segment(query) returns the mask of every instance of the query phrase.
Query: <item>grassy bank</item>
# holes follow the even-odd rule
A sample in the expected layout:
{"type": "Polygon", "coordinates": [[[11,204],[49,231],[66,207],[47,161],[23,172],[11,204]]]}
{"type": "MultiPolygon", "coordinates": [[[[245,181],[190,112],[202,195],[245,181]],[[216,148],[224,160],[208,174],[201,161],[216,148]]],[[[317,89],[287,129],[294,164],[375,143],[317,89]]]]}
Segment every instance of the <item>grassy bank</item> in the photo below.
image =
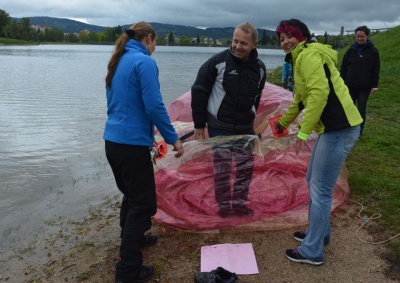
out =
{"type": "MultiPolygon", "coordinates": [[[[380,52],[381,66],[379,89],[377,93],[370,96],[368,103],[366,124],[362,139],[350,155],[347,164],[349,171],[349,181],[352,192],[352,199],[360,202],[366,206],[367,215],[370,216],[375,213],[379,213],[383,216],[368,226],[375,236],[376,241],[383,241],[400,232],[400,102],[399,90],[400,86],[400,51],[397,47],[400,40],[400,25],[374,36],[371,40],[380,52]]],[[[400,262],[400,236],[388,243],[393,253],[391,259],[400,262]]],[[[339,63],[346,50],[341,50],[339,63]]]]}
{"type": "MultiPolygon", "coordinates": [[[[351,189],[351,199],[359,202],[366,208],[362,215],[369,217],[377,213],[381,214],[381,218],[372,220],[365,227],[371,232],[376,242],[387,240],[400,232],[400,98],[399,92],[400,86],[400,51],[397,47],[400,40],[400,25],[376,35],[371,39],[380,52],[381,64],[379,91],[370,97],[367,110],[367,119],[362,140],[358,142],[355,148],[349,156],[346,163],[349,170],[349,182],[351,189]]],[[[392,252],[388,259],[400,267],[400,236],[386,243],[392,252]]],[[[280,84],[281,67],[267,77],[268,81],[280,84]]],[[[348,47],[339,51],[339,66],[348,47]]]]}
{"type": "Polygon", "coordinates": [[[20,40],[8,38],[0,37],[0,45],[37,45],[37,43],[36,43],[20,40]]]}

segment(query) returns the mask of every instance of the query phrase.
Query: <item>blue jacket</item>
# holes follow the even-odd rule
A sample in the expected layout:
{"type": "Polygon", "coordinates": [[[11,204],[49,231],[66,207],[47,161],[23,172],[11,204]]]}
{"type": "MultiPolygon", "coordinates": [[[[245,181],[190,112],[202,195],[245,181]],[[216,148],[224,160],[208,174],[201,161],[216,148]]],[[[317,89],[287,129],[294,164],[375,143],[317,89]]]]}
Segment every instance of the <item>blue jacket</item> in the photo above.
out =
{"type": "Polygon", "coordinates": [[[286,62],[284,62],[282,68],[282,82],[283,84],[286,80],[288,81],[287,86],[289,87],[293,87],[294,83],[293,82],[293,73],[292,66],[290,63],[286,62]]]}
{"type": "Polygon", "coordinates": [[[158,68],[153,58],[148,55],[148,52],[144,45],[134,39],[130,39],[125,46],[125,52],[121,57],[111,83],[111,88],[106,90],[108,112],[107,110],[108,118],[106,122],[103,138],[109,141],[122,144],[145,146],[153,146],[154,134],[154,126],[156,126],[166,142],[172,144],[177,141],[178,137],[171,123],[162,99],[158,77],[158,68]]]}

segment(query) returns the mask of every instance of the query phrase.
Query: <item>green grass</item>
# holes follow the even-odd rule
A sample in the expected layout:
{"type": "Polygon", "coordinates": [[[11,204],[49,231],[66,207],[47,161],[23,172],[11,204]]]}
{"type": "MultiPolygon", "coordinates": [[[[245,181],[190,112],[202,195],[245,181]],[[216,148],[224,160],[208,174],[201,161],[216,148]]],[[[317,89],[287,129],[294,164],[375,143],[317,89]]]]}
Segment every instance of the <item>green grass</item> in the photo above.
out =
{"type": "MultiPolygon", "coordinates": [[[[367,109],[367,118],[362,140],[357,145],[348,158],[347,166],[349,170],[348,180],[352,193],[351,198],[364,204],[367,208],[368,215],[379,213],[383,216],[377,220],[371,231],[376,239],[383,240],[400,233],[400,97],[399,93],[400,83],[400,52],[397,47],[400,40],[400,26],[399,26],[378,34],[370,39],[379,50],[381,61],[381,67],[379,87],[378,92],[370,96],[367,109]]],[[[395,259],[400,261],[400,237],[388,243],[395,259]]],[[[339,55],[340,62],[346,50],[340,50],[339,55]]]]}
{"type": "MultiPolygon", "coordinates": [[[[400,51],[398,47],[400,40],[400,25],[376,35],[370,39],[379,50],[381,61],[381,67],[379,89],[377,93],[370,96],[367,108],[367,118],[362,140],[358,142],[356,146],[347,158],[346,164],[349,171],[348,179],[351,191],[351,199],[362,203],[366,210],[366,215],[371,216],[375,213],[380,213],[382,217],[373,221],[374,225],[366,225],[376,241],[381,241],[400,233],[400,92],[400,51]]],[[[389,261],[400,262],[400,236],[386,244],[390,248],[389,261]]],[[[279,68],[267,76],[267,81],[280,85],[281,68],[279,68]]],[[[339,66],[348,47],[339,51],[339,66]]]]}
{"type": "Polygon", "coordinates": [[[31,42],[20,40],[8,38],[0,37],[0,45],[37,45],[37,43],[31,42]]]}

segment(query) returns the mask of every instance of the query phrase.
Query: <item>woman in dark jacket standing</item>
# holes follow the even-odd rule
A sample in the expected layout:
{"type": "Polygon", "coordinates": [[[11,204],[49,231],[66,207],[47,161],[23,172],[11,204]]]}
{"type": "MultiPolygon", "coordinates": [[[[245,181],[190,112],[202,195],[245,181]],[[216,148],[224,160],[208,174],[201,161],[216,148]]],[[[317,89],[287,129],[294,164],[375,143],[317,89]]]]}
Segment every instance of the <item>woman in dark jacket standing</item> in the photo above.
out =
{"type": "Polygon", "coordinates": [[[343,58],[340,70],[341,77],[342,77],[349,89],[351,96],[359,111],[364,121],[361,125],[360,140],[366,120],[366,108],[369,95],[375,93],[378,89],[380,66],[380,60],[378,50],[369,39],[370,33],[370,29],[365,26],[360,26],[355,30],[356,38],[356,42],[348,49],[343,58]]]}

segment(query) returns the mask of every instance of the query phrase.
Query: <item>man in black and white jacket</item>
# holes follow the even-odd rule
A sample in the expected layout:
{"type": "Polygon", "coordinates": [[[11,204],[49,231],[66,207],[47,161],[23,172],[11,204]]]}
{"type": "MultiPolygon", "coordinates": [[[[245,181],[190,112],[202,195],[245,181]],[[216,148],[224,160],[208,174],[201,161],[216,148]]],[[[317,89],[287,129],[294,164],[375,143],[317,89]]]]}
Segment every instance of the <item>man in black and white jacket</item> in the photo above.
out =
{"type": "MultiPolygon", "coordinates": [[[[200,68],[195,82],[191,89],[192,99],[191,103],[195,132],[195,139],[204,139],[206,126],[210,137],[240,135],[255,135],[254,128],[254,120],[266,79],[266,69],[264,64],[258,57],[257,47],[258,35],[256,28],[249,23],[242,23],[235,28],[233,36],[232,45],[227,49],[215,55],[205,62],[200,68]]],[[[252,215],[253,211],[246,205],[248,192],[253,170],[253,154],[243,138],[243,142],[229,147],[214,145],[215,184],[216,198],[219,208],[219,216],[224,217],[230,216],[232,211],[237,215],[252,215]],[[232,156],[235,155],[236,165],[236,174],[232,195],[230,187],[230,173],[232,156]]]]}

